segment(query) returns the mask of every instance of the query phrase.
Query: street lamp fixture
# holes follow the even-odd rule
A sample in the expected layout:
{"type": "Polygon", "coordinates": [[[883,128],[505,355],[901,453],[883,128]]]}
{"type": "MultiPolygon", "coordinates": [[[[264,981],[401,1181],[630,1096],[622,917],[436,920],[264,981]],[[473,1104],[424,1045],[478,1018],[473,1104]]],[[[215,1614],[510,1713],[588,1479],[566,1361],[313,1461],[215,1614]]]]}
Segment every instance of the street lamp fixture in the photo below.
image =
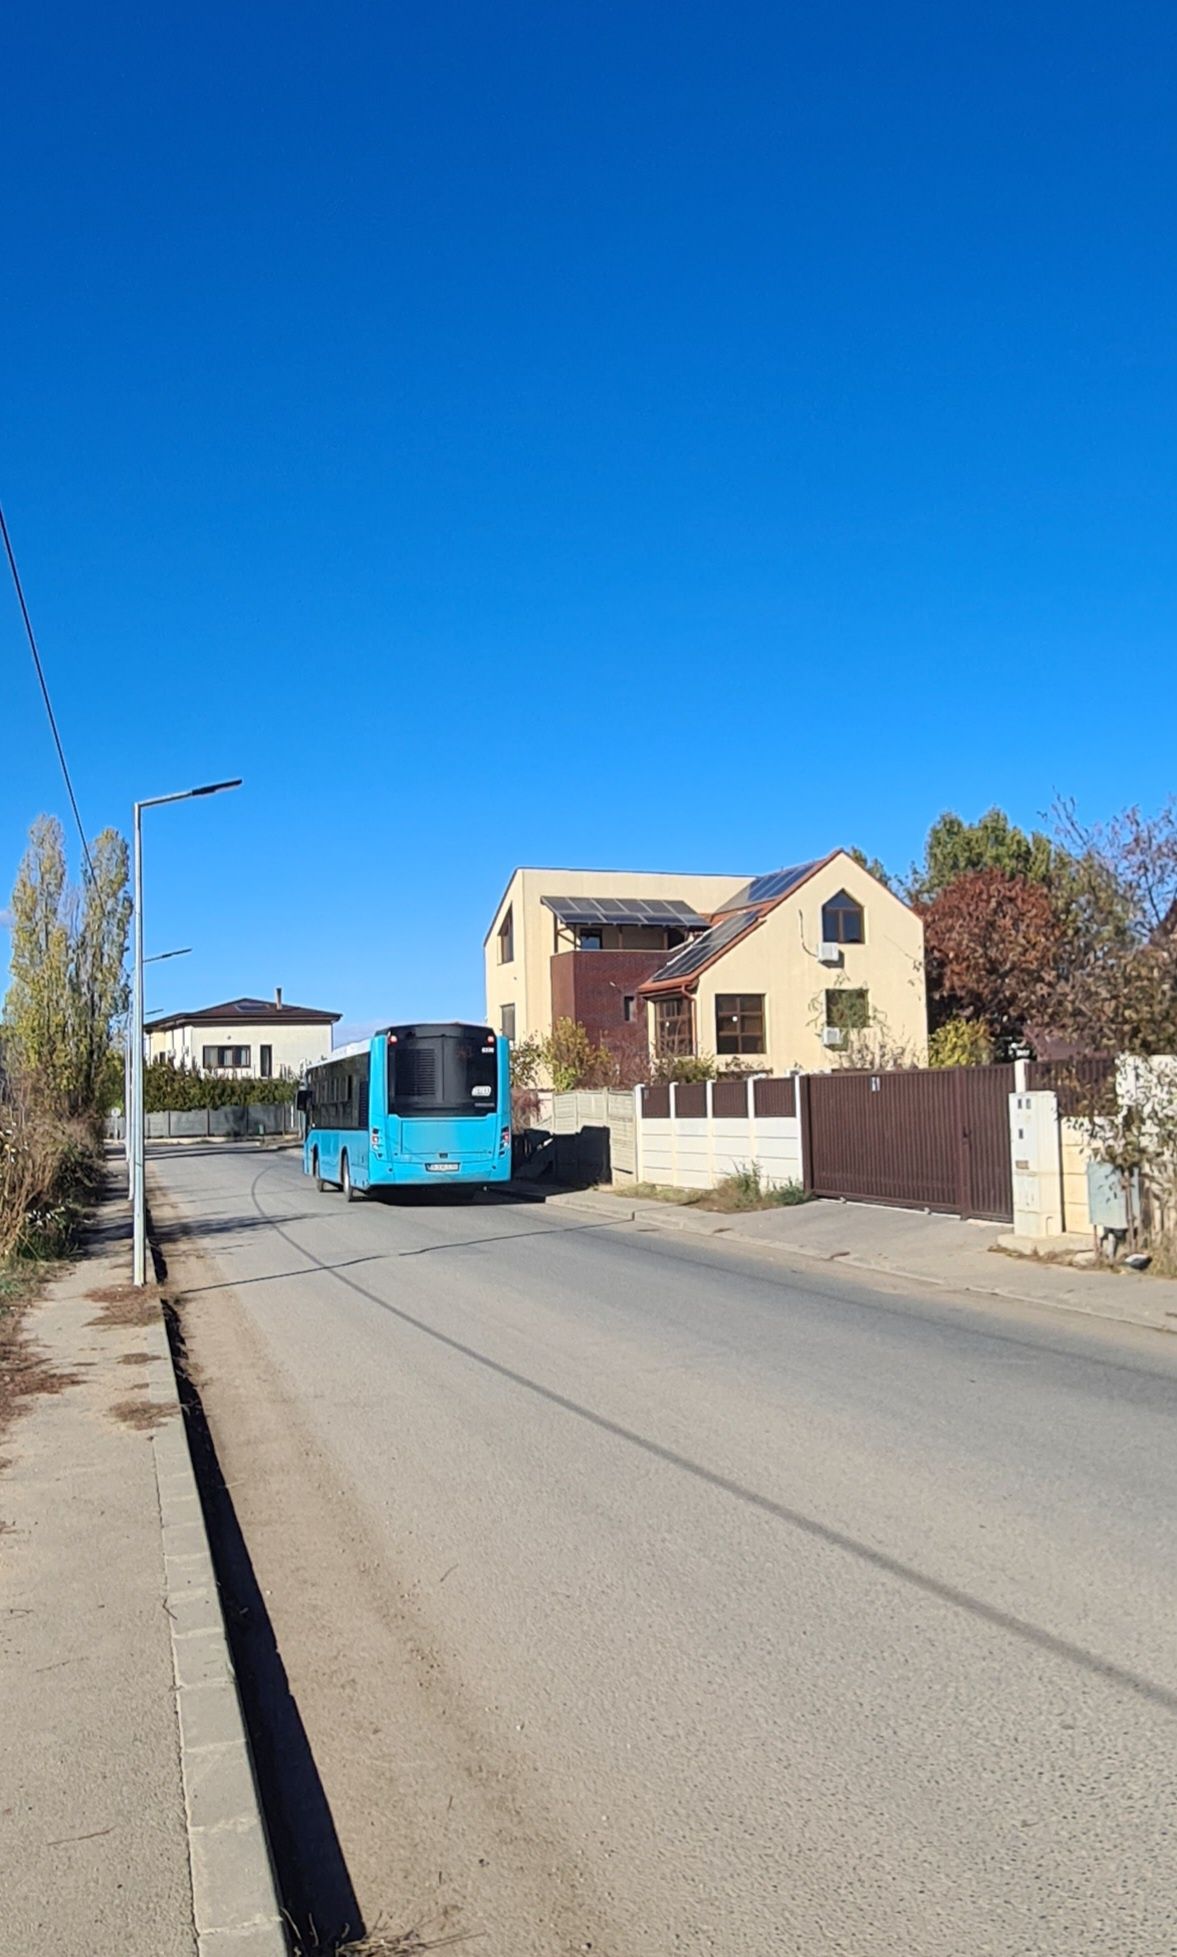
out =
{"type": "Polygon", "coordinates": [[[144,1164],[145,1146],[144,1067],[144,979],[141,818],[144,809],[206,796],[241,786],[241,778],[236,778],[134,802],[134,965],[131,1116],[132,1154],[133,1281],[139,1287],[146,1284],[146,1241],[144,1164]]]}

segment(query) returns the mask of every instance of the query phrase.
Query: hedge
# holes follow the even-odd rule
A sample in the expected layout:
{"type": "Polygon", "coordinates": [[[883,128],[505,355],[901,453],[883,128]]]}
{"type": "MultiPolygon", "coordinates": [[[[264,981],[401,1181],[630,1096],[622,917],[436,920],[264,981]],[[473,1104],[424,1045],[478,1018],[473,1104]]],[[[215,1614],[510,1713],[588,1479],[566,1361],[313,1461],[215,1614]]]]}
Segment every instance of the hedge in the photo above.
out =
{"type": "Polygon", "coordinates": [[[206,1075],[164,1059],[156,1059],[146,1068],[144,1077],[145,1111],[149,1113],[170,1112],[259,1103],[280,1104],[293,1102],[298,1084],[292,1079],[264,1079],[206,1075]]]}

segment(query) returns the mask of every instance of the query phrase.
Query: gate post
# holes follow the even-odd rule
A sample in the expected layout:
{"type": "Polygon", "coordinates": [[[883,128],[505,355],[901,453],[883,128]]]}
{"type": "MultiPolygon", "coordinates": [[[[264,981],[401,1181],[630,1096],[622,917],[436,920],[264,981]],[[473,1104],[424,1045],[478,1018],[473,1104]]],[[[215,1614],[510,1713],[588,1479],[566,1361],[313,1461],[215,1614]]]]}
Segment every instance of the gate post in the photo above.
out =
{"type": "Polygon", "coordinates": [[[814,1194],[812,1135],[810,1095],[810,1077],[807,1073],[795,1075],[796,1085],[795,1089],[799,1127],[801,1166],[803,1187],[808,1194],[814,1194]]]}
{"type": "Polygon", "coordinates": [[[953,1069],[954,1077],[953,1111],[957,1137],[956,1188],[958,1212],[963,1218],[971,1214],[971,1179],[970,1144],[965,1099],[963,1069],[953,1069]]]}
{"type": "Polygon", "coordinates": [[[707,1079],[705,1086],[706,1157],[708,1182],[710,1186],[714,1186],[716,1179],[716,1159],[713,1098],[714,1082],[707,1079]]]}

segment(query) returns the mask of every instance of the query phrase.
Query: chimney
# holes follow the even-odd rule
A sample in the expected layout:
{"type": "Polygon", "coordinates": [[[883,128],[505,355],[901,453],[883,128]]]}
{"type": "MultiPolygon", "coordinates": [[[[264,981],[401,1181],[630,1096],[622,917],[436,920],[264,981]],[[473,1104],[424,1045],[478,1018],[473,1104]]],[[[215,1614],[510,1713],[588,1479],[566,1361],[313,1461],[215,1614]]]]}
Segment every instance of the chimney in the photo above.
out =
{"type": "Polygon", "coordinates": [[[278,1009],[281,1009],[283,1001],[282,987],[275,987],[275,1004],[278,1009]]]}

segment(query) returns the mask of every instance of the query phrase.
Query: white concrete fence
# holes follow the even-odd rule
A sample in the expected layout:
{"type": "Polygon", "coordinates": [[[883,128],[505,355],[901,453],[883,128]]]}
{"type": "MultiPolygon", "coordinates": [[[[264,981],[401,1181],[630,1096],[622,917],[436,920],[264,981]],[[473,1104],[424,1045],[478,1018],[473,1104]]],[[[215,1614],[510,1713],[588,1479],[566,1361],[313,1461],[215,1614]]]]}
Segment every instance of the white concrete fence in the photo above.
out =
{"type": "Polygon", "coordinates": [[[803,1180],[801,1125],[796,1109],[796,1088],[794,1080],[748,1080],[669,1085],[666,1116],[652,1112],[648,1099],[643,1113],[640,1088],[635,1097],[637,1144],[634,1180],[704,1190],[743,1169],[756,1169],[765,1186],[781,1186],[803,1180]],[[769,1102],[791,1101],[793,1112],[770,1111],[769,1102]]]}
{"type": "MultiPolygon", "coordinates": [[[[805,1182],[797,1079],[755,1077],[607,1092],[538,1093],[534,1123],[557,1137],[557,1173],[567,1179],[663,1184],[688,1189],[706,1189],[744,1168],[755,1168],[766,1187],[805,1182]]],[[[1044,1239],[1091,1232],[1087,1169],[1092,1153],[1088,1122],[1062,1115],[1055,1091],[1028,1089],[1025,1063],[1018,1063],[1015,1092],[1009,1097],[1009,1135],[1014,1234],[1044,1239]]],[[[1141,1102],[1140,1066],[1149,1066],[1149,1090],[1177,1094],[1177,1061],[1122,1062],[1116,1073],[1119,1097],[1141,1102]]]]}
{"type": "Polygon", "coordinates": [[[581,1146],[579,1169],[588,1175],[594,1158],[603,1154],[614,1183],[647,1182],[690,1188],[707,1188],[744,1167],[755,1166],[765,1184],[781,1185],[802,1180],[800,1125],[792,1083],[762,1082],[759,1097],[756,1082],[751,1080],[668,1086],[658,1091],[666,1102],[665,1116],[643,1108],[643,1097],[651,1090],[569,1092],[537,1091],[533,1125],[557,1136],[557,1159],[561,1159],[560,1139],[608,1134],[608,1144],[581,1146]],[[769,1099],[780,1100],[783,1085],[792,1091],[794,1113],[769,1112],[763,1105],[769,1099]]]}

